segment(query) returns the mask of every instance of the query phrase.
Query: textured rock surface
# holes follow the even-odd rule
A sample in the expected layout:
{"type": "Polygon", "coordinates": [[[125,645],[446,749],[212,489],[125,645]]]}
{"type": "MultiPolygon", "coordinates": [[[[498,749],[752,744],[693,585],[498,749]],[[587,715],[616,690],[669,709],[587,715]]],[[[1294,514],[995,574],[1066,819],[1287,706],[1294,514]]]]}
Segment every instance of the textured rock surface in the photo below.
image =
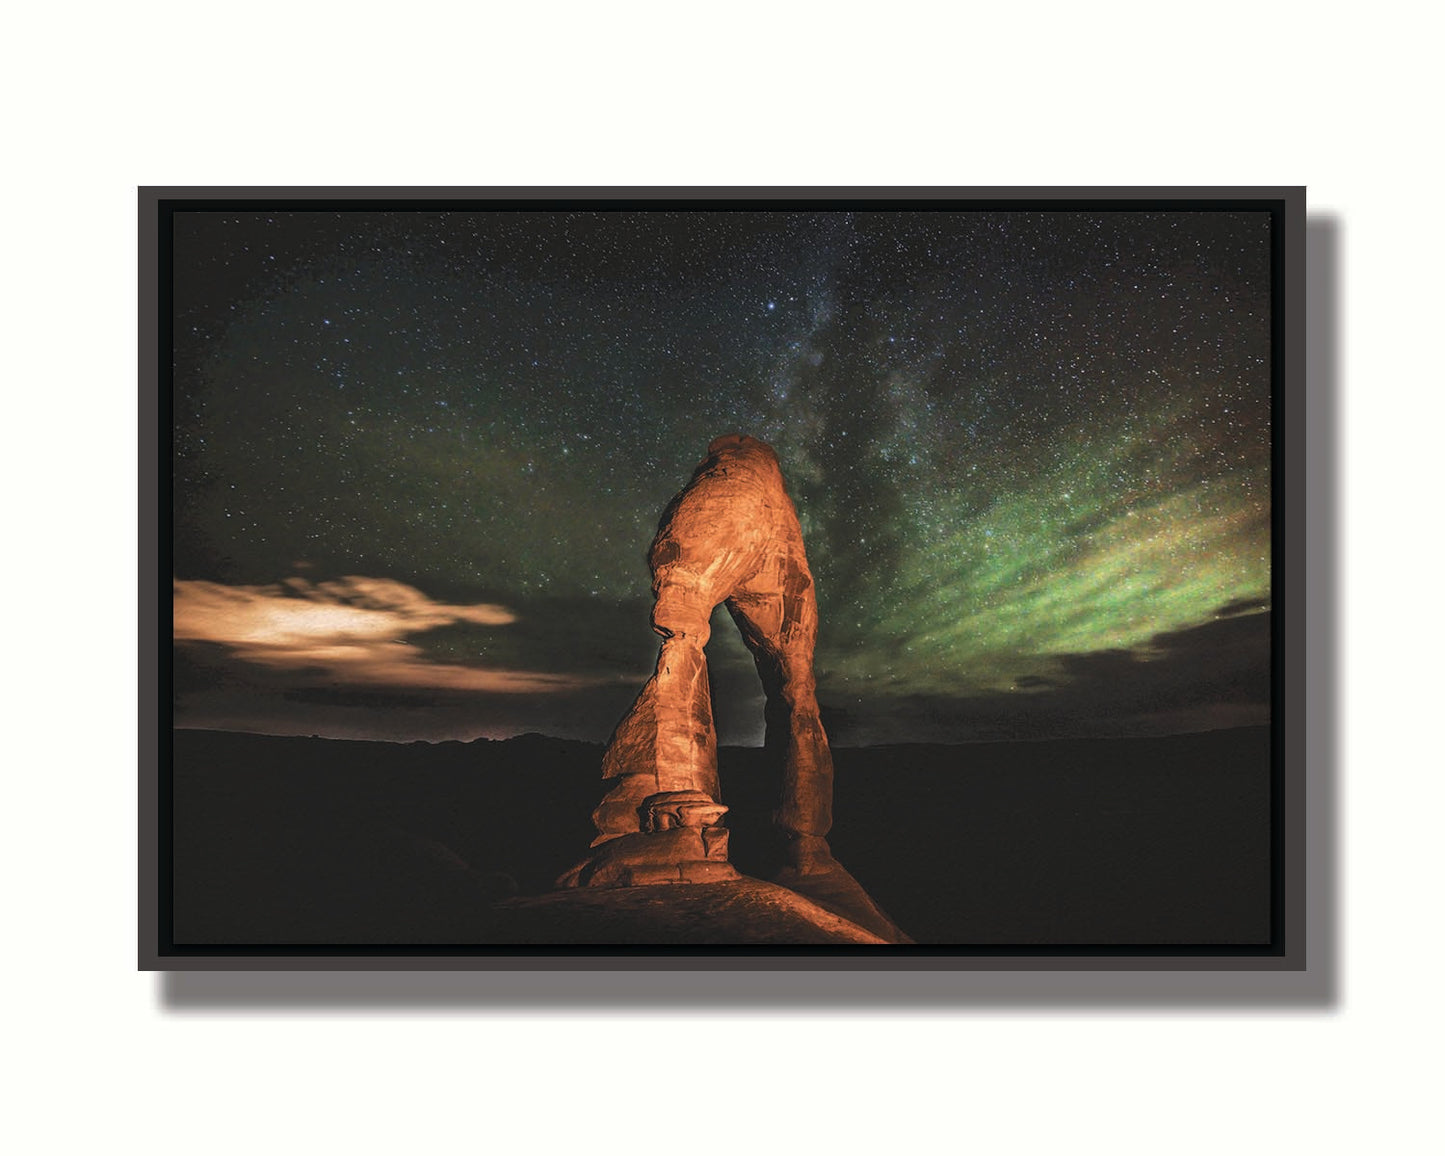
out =
{"type": "Polygon", "coordinates": [[[558,880],[558,886],[620,887],[669,883],[712,882],[739,878],[738,872],[727,862],[728,832],[721,824],[721,816],[727,809],[699,790],[662,792],[647,797],[638,809],[642,830],[609,840],[558,880]]]}
{"type": "Polygon", "coordinates": [[[878,945],[889,941],[786,888],[744,877],[732,881],[668,886],[637,886],[614,889],[583,888],[506,901],[494,907],[500,940],[510,944],[661,945],[878,945]]]}
{"type": "MultiPolygon", "coordinates": [[[[604,756],[603,776],[613,784],[593,816],[598,832],[594,847],[644,831],[644,800],[659,793],[693,791],[719,799],[716,744],[705,655],[713,608],[725,604],[754,657],[766,694],[766,746],[782,754],[783,794],[775,820],[789,840],[789,863],[798,872],[824,871],[834,866],[824,837],[831,827],[833,763],[816,702],[812,660],[818,624],[817,606],[798,519],[774,451],[763,442],[740,434],[715,439],[688,484],[667,507],[649,554],[654,590],[653,628],[663,639],[655,672],[615,732],[604,756]]],[[[575,886],[585,874],[575,869],[558,882],[575,886]]]]}
{"type": "Polygon", "coordinates": [[[828,868],[804,873],[792,868],[785,868],[773,881],[778,885],[789,889],[827,910],[845,918],[889,943],[908,944],[914,943],[874,901],[846,869],[835,861],[828,868]]]}

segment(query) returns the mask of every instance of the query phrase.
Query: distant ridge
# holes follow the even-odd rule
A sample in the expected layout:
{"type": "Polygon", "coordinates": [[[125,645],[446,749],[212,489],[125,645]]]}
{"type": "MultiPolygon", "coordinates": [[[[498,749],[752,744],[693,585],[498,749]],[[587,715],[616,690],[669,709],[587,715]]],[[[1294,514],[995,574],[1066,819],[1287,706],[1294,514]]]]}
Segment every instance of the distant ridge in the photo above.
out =
{"type": "MultiPolygon", "coordinates": [[[[904,741],[850,745],[831,744],[833,750],[874,751],[900,749],[1030,745],[1057,743],[1121,743],[1167,741],[1196,738],[1209,735],[1247,734],[1267,737],[1271,731],[1269,726],[1251,725],[1154,735],[1047,737],[1013,739],[993,737],[984,737],[948,743],[928,741],[904,741]]],[[[479,736],[469,739],[370,739],[342,736],[276,734],[268,732],[176,726],[172,733],[204,734],[286,739],[302,739],[326,742],[367,743],[409,747],[418,746],[434,747],[447,745],[498,744],[523,741],[538,741],[604,749],[605,741],[580,740],[531,731],[501,738],[479,736]]],[[[760,750],[760,746],[733,745],[723,745],[720,749],[739,751],[760,750]]]]}

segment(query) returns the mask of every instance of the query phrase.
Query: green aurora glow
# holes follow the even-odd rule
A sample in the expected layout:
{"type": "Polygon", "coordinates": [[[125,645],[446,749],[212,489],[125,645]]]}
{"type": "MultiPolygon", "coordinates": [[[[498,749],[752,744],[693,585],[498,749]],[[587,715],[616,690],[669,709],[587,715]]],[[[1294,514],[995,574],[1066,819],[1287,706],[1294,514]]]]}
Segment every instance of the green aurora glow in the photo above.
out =
{"type": "MultiPolygon", "coordinates": [[[[821,700],[848,704],[862,738],[888,737],[892,704],[917,696],[960,705],[937,733],[970,738],[969,702],[1001,693],[1028,698],[1041,719],[1070,692],[1076,658],[1126,650],[1141,665],[1162,657],[1159,640],[1267,609],[1271,585],[1268,217],[1262,213],[292,214],[192,213],[177,222],[176,578],[237,585],[354,574],[406,582],[434,599],[507,605],[517,620],[506,626],[461,623],[408,638],[432,662],[508,665],[602,680],[595,705],[567,707],[568,725],[549,725],[548,704],[510,700],[470,733],[546,728],[600,739],[652,661],[644,555],[660,512],[713,436],[736,429],[771,441],[782,458],[818,583],[822,623],[817,660],[821,700]]],[[[749,659],[723,627],[712,648],[720,682],[747,688],[749,659]]],[[[1268,693],[1252,683],[1246,696],[1259,719],[1268,693]]],[[[464,723],[446,723],[416,733],[467,733],[464,723]]]]}

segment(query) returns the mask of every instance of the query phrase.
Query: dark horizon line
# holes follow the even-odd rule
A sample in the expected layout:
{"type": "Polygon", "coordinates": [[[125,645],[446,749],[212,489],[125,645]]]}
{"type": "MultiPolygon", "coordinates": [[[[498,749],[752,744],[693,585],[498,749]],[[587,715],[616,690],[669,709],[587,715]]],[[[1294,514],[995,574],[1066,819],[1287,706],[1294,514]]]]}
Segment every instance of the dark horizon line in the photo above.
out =
{"type": "MultiPolygon", "coordinates": [[[[900,741],[852,745],[830,744],[832,751],[884,750],[893,748],[969,746],[1155,740],[1255,731],[1271,731],[1273,722],[1151,734],[1130,734],[1110,735],[1086,734],[1029,738],[1002,738],[994,737],[949,741],[900,741]]],[[[171,730],[217,735],[278,738],[400,746],[424,745],[437,746],[454,743],[467,746],[477,742],[505,743],[527,738],[539,738],[552,742],[573,743],[605,749],[608,741],[568,738],[531,730],[496,739],[481,735],[468,739],[373,739],[312,733],[306,734],[224,729],[173,724],[171,730]]],[[[718,750],[765,750],[765,745],[729,744],[719,744],[718,750]]]]}

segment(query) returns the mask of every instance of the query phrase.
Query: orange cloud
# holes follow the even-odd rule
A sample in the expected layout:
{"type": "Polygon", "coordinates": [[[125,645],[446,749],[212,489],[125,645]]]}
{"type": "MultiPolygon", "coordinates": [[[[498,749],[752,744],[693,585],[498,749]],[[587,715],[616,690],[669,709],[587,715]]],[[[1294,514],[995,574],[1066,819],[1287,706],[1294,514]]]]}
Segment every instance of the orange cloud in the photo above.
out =
{"type": "Polygon", "coordinates": [[[356,685],[471,690],[499,693],[535,693],[570,689],[582,685],[581,680],[535,672],[484,668],[429,662],[421,650],[404,637],[460,622],[502,626],[517,621],[514,612],[495,604],[452,605],[436,602],[413,587],[388,579],[353,576],[314,584],[298,577],[270,586],[229,586],[213,582],[173,580],[173,632],[175,640],[221,644],[242,660],[274,668],[318,671],[334,682],[356,685]]]}

